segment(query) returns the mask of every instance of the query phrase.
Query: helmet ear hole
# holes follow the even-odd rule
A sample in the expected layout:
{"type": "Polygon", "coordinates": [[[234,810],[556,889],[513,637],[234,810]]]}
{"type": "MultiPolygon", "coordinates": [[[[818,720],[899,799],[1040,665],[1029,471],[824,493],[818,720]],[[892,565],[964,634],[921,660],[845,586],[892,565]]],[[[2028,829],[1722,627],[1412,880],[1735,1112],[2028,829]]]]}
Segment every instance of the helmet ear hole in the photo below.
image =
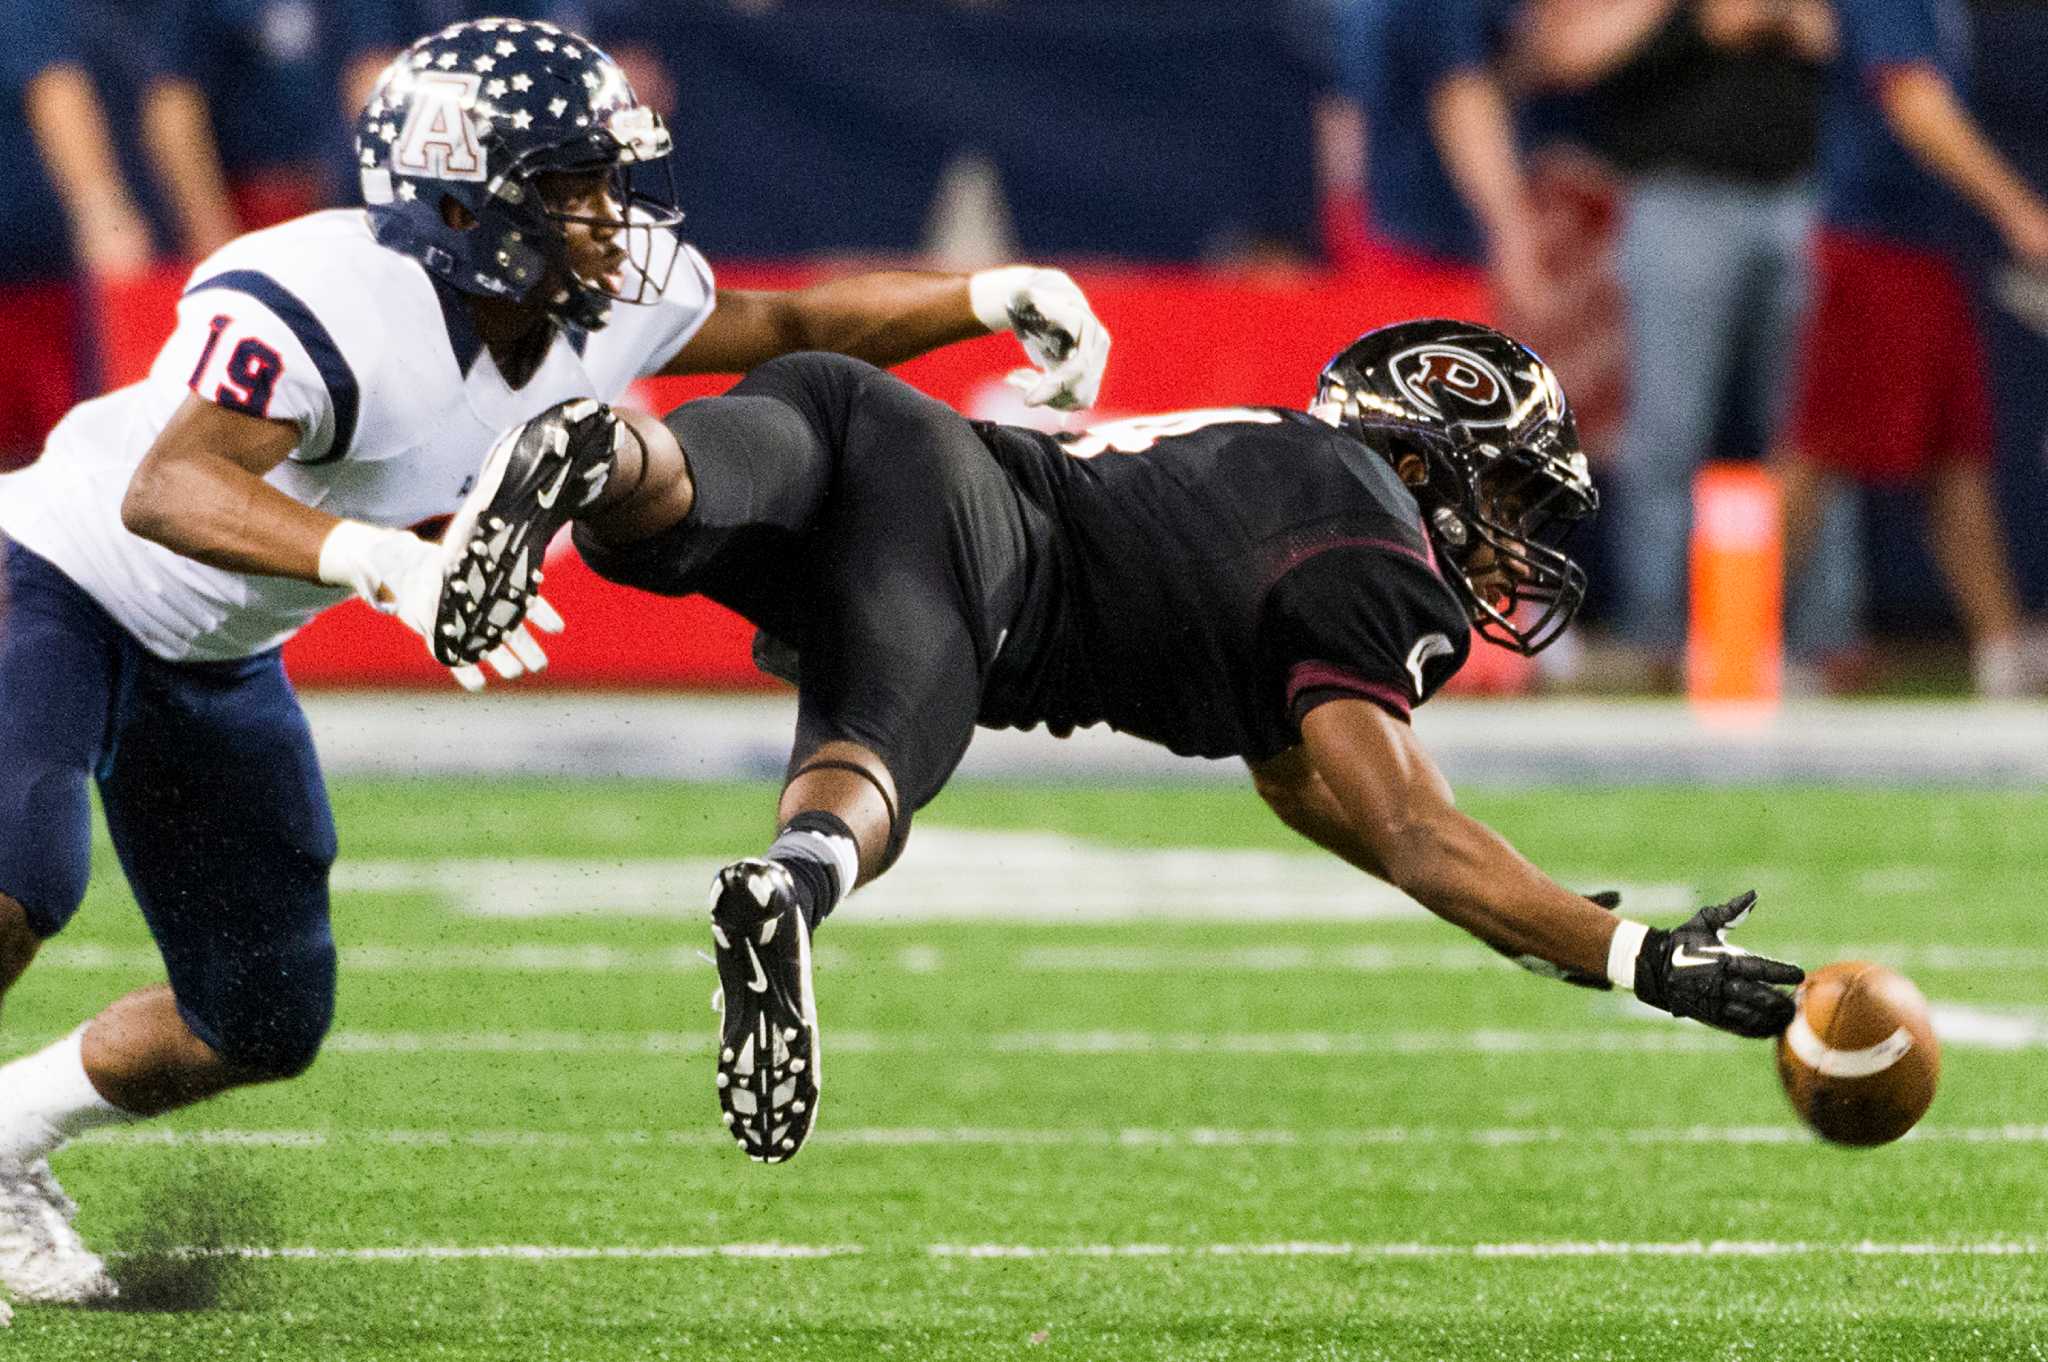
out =
{"type": "Polygon", "coordinates": [[[466,232],[478,227],[478,219],[468,208],[452,195],[443,194],[440,199],[439,210],[443,221],[452,230],[466,232]]]}

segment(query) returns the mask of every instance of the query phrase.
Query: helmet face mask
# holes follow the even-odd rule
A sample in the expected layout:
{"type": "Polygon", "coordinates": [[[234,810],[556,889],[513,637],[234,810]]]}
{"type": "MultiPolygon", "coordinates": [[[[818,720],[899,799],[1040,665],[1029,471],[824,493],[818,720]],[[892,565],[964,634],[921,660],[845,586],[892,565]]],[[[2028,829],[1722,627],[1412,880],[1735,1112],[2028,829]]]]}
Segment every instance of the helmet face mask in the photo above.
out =
{"type": "MultiPolygon", "coordinates": [[[[1466,513],[1461,522],[1468,544],[1462,559],[1452,553],[1478,633],[1513,650],[1532,655],[1555,640],[1575,615],[1587,591],[1584,572],[1565,550],[1574,530],[1594,512],[1590,497],[1552,472],[1546,461],[1525,451],[1481,445],[1472,452],[1466,513]]],[[[1457,512],[1443,506],[1436,515],[1458,519],[1457,512]]]]}
{"type": "Polygon", "coordinates": [[[1317,406],[1396,467],[1415,495],[1433,545],[1452,570],[1445,575],[1463,600],[1477,633],[1513,651],[1531,655],[1557,639],[1584,600],[1586,576],[1564,549],[1573,530],[1596,512],[1598,503],[1568,406],[1552,372],[1533,353],[1499,332],[1471,323],[1430,320],[1383,328],[1364,336],[1326,365],[1318,385],[1317,406]]]}
{"type": "Polygon", "coordinates": [[[580,36],[547,23],[487,19],[454,25],[415,43],[384,71],[358,123],[357,142],[363,192],[379,242],[413,257],[458,292],[537,305],[568,325],[596,330],[614,301],[651,303],[664,291],[679,254],[659,240],[677,226],[669,133],[656,113],[638,104],[621,68],[580,36]],[[604,173],[608,194],[581,193],[570,203],[549,203],[549,179],[604,173]],[[595,273],[590,259],[617,256],[617,269],[595,273]]]}
{"type": "Polygon", "coordinates": [[[666,289],[678,255],[660,250],[660,236],[679,223],[682,215],[670,206],[675,190],[673,167],[665,162],[647,166],[623,163],[592,172],[550,171],[537,176],[534,191],[547,227],[540,239],[554,269],[549,281],[561,292],[555,301],[562,302],[570,285],[606,301],[642,305],[656,301],[666,289]],[[571,241],[585,235],[617,248],[619,268],[599,273],[577,268],[571,241]],[[601,186],[596,190],[564,195],[557,191],[558,184],[601,173],[601,186]],[[603,212],[575,211],[594,202],[602,202],[603,212]],[[651,191],[645,187],[650,181],[662,187],[651,191]]]}

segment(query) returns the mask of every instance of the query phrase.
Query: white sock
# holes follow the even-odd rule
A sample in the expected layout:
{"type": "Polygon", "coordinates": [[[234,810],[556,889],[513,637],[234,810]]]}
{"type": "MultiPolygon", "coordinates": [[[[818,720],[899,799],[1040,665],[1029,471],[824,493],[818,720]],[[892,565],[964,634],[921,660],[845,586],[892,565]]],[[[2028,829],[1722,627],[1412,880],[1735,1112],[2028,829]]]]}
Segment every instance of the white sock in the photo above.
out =
{"type": "Polygon", "coordinates": [[[2021,638],[2016,634],[2004,634],[1980,639],[1972,648],[1972,672],[1975,691],[1980,697],[2006,699],[2024,696],[2029,689],[2025,653],[2021,638]]]}
{"type": "Polygon", "coordinates": [[[92,1085],[82,1061],[84,1025],[41,1051],[21,1057],[0,1068],[0,1159],[32,1163],[50,1154],[79,1133],[102,1126],[131,1122],[141,1118],[106,1101],[92,1085]]]}

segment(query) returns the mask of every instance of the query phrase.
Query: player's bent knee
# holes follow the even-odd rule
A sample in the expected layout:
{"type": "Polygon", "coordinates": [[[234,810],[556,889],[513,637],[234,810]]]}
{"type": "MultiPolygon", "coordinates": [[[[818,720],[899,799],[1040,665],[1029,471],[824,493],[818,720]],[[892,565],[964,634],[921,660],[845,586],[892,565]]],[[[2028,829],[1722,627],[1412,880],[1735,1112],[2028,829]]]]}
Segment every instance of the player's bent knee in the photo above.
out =
{"type": "Polygon", "coordinates": [[[296,955],[288,967],[277,970],[267,981],[226,998],[218,1016],[206,1019],[213,1047],[243,1082],[279,1081],[299,1076],[313,1065],[331,1028],[334,1009],[335,954],[331,944],[296,955]]]}
{"type": "Polygon", "coordinates": [[[222,1058],[243,1082],[269,1082],[296,1078],[308,1070],[317,1059],[331,1024],[331,1007],[323,1011],[297,1010],[272,1018],[271,1025],[223,1036],[218,1048],[222,1058]]]}
{"type": "Polygon", "coordinates": [[[844,354],[826,351],[793,351],[774,357],[750,370],[747,377],[772,379],[778,375],[808,373],[857,380],[871,374],[885,372],[873,364],[844,354]]]}

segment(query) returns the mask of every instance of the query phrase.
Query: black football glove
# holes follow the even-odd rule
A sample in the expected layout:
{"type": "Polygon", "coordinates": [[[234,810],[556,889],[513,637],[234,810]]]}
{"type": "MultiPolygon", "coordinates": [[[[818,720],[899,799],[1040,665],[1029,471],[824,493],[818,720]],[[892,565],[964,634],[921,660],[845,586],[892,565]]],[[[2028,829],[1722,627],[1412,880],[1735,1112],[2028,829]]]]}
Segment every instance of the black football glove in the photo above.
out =
{"type": "Polygon", "coordinates": [[[1746,918],[1757,896],[1750,890],[1723,904],[1704,907],[1676,930],[1649,929],[1635,959],[1634,991],[1642,1001],[1679,1017],[1689,1017],[1744,1037],[1763,1038],[1778,1035],[1789,1025],[1797,1011],[1792,997],[1778,986],[1799,984],[1805,976],[1798,966],[1756,955],[1725,942],[1725,933],[1746,918]]]}

